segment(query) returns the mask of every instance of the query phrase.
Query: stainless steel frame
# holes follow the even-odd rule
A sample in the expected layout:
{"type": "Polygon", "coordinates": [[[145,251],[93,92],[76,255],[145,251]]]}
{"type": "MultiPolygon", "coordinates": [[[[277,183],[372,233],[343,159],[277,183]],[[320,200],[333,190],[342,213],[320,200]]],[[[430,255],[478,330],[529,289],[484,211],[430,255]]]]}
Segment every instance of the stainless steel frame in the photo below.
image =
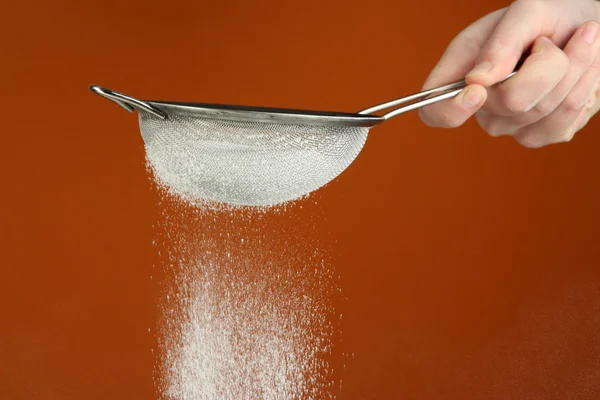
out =
{"type": "MultiPolygon", "coordinates": [[[[343,113],[288,109],[238,106],[196,103],[173,102],[148,100],[144,101],[104,88],[94,85],[89,86],[90,90],[97,94],[113,101],[128,111],[132,113],[135,109],[149,113],[161,119],[168,119],[170,115],[179,115],[202,118],[265,123],[355,127],[372,127],[401,114],[454,97],[460,93],[467,84],[464,80],[451,84],[417,93],[368,108],[357,113],[343,113]],[[380,116],[372,114],[398,106],[403,106],[394,109],[380,116]]],[[[513,76],[516,71],[506,77],[503,81],[513,76]]]]}

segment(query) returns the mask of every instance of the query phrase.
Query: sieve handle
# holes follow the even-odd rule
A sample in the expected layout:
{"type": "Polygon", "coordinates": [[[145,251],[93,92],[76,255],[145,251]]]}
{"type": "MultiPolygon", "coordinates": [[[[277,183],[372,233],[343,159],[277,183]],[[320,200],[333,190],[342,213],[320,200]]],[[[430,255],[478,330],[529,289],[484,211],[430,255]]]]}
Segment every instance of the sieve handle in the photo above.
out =
{"type": "MultiPolygon", "coordinates": [[[[459,94],[468,84],[463,80],[451,84],[417,93],[374,106],[361,111],[357,114],[366,115],[400,105],[413,102],[413,103],[393,110],[380,117],[387,120],[398,115],[432,104],[452,98],[459,94]],[[437,96],[428,97],[435,94],[437,96]]],[[[499,83],[503,82],[515,75],[518,71],[514,71],[501,81],[499,83]]]]}
{"type": "Polygon", "coordinates": [[[167,119],[167,114],[148,103],[114,91],[94,85],[90,85],[89,89],[93,92],[114,102],[131,113],[136,109],[150,113],[162,119],[167,119]]]}
{"type": "MultiPolygon", "coordinates": [[[[388,112],[381,116],[385,121],[398,115],[432,104],[455,97],[468,85],[464,80],[440,87],[431,89],[394,100],[378,105],[369,108],[359,112],[358,114],[364,115],[387,109],[393,107],[413,102],[415,102],[388,112]],[[431,95],[436,95],[431,97],[431,95]]],[[[516,66],[514,71],[498,83],[498,84],[503,82],[515,75],[524,63],[527,58],[531,53],[530,47],[522,55],[516,66]]]]}

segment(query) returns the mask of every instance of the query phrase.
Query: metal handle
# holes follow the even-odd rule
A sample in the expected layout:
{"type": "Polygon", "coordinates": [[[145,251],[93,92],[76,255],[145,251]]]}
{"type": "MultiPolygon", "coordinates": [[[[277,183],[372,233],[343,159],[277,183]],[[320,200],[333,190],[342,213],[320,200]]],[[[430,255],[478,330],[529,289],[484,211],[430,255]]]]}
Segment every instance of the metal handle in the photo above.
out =
{"type": "Polygon", "coordinates": [[[136,109],[150,113],[162,119],[167,119],[167,114],[148,103],[131,97],[96,85],[90,85],[89,89],[93,92],[101,96],[113,101],[123,108],[132,113],[136,109]]]}
{"type": "MultiPolygon", "coordinates": [[[[387,120],[398,115],[435,103],[452,98],[459,94],[467,85],[464,80],[440,87],[431,89],[394,100],[371,107],[361,111],[357,114],[365,115],[400,105],[416,101],[413,103],[391,111],[380,117],[387,120]],[[427,97],[436,93],[441,93],[436,96],[428,98],[427,97]]],[[[517,73],[516,70],[498,83],[502,83],[517,73]]]]}

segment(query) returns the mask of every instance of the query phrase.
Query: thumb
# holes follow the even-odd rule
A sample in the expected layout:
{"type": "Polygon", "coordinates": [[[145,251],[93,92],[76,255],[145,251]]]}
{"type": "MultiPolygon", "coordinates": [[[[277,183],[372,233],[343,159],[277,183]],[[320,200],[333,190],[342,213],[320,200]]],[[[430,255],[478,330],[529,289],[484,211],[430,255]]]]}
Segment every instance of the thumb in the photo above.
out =
{"type": "MultiPolygon", "coordinates": [[[[449,84],[456,81],[463,80],[465,76],[473,67],[482,47],[502,17],[506,9],[501,9],[487,15],[470,25],[454,38],[435,67],[426,80],[423,86],[423,91],[449,84]]],[[[432,127],[456,127],[461,125],[480,108],[487,95],[485,89],[479,85],[474,86],[470,85],[451,101],[438,102],[419,109],[419,114],[423,122],[432,127]],[[466,99],[471,104],[465,106],[466,99]]]]}
{"type": "Polygon", "coordinates": [[[473,68],[482,49],[486,42],[486,40],[492,33],[495,27],[501,19],[507,9],[501,9],[488,14],[477,21],[470,25],[456,36],[449,45],[440,59],[423,84],[422,90],[426,90],[464,79],[466,74],[473,68]]]}
{"type": "Polygon", "coordinates": [[[515,2],[508,9],[480,51],[475,66],[466,76],[466,81],[470,84],[478,84],[487,87],[497,83],[513,72],[523,55],[531,46],[536,39],[546,31],[545,26],[550,24],[545,15],[546,9],[532,10],[537,2],[515,2]]]}

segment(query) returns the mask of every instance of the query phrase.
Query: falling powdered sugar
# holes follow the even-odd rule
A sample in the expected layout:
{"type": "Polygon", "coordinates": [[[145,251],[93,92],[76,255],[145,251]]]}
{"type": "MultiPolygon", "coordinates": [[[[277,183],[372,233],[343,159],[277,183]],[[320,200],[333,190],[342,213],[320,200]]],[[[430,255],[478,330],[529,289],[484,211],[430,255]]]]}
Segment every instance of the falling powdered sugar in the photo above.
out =
{"type": "Polygon", "coordinates": [[[239,399],[333,399],[334,375],[330,363],[339,317],[334,314],[333,297],[339,290],[326,253],[320,247],[313,217],[304,207],[304,215],[297,215],[299,207],[288,212],[282,206],[276,209],[232,208],[212,203],[191,203],[173,194],[173,189],[165,186],[158,180],[161,216],[155,244],[162,257],[163,268],[157,272],[161,277],[161,311],[158,323],[156,384],[161,397],[166,400],[239,399]]]}

